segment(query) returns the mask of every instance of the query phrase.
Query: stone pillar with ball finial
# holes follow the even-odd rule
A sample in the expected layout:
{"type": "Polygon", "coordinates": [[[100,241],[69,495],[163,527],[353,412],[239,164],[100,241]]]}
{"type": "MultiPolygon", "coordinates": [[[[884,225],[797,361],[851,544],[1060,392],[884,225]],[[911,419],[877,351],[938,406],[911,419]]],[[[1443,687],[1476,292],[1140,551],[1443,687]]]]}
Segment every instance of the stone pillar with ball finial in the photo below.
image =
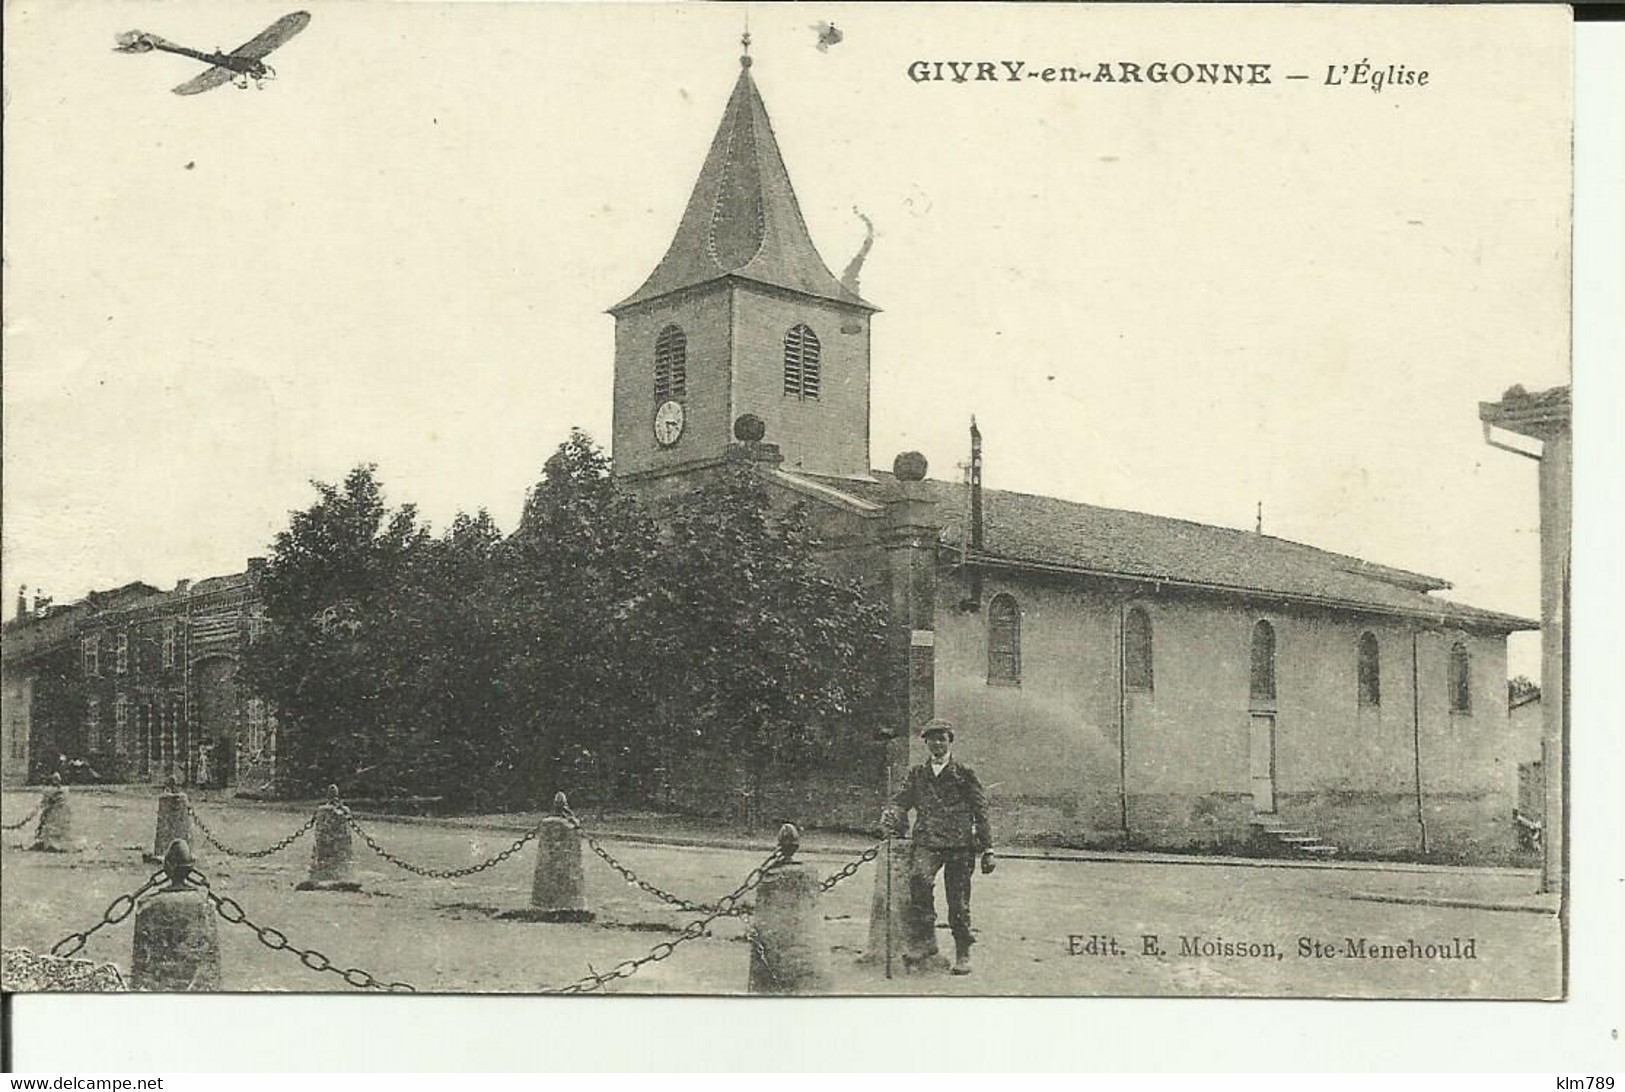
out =
{"type": "Polygon", "coordinates": [[[765,441],[766,425],[762,418],[752,413],[745,413],[736,418],[733,425],[734,443],[729,445],[728,458],[732,461],[762,464],[774,467],[783,464],[783,456],[779,445],[765,441]]]}
{"type": "Polygon", "coordinates": [[[882,544],[886,555],[890,599],[891,629],[888,640],[895,680],[884,733],[892,742],[888,756],[888,788],[907,771],[910,742],[924,724],[934,716],[934,669],[936,574],[937,550],[941,529],[932,492],[925,480],[929,464],[921,453],[909,451],[895,457],[893,489],[887,500],[882,544]]]}
{"type": "Polygon", "coordinates": [[[596,915],[585,906],[582,836],[578,825],[570,819],[567,798],[562,791],[554,795],[551,814],[542,820],[538,828],[537,845],[537,860],[532,889],[532,913],[538,920],[568,922],[591,922],[596,915]]]}
{"type": "Polygon", "coordinates": [[[747,935],[750,945],[748,992],[752,994],[804,995],[829,993],[832,984],[824,928],[824,911],[819,901],[819,877],[810,865],[793,859],[801,843],[798,829],[785,823],[779,831],[777,861],[768,869],[756,891],[756,901],[747,935]]]}
{"type": "Polygon", "coordinates": [[[193,882],[195,860],[188,842],[176,839],[166,848],[162,865],[170,883],[143,898],[137,906],[132,946],[131,983],[135,990],[168,992],[215,991],[220,988],[221,961],[215,911],[208,892],[193,882]]]}
{"type": "Polygon", "coordinates": [[[497,916],[503,920],[558,923],[591,923],[597,915],[586,906],[585,879],[582,829],[570,809],[564,792],[556,792],[553,798],[551,813],[540,821],[535,833],[537,852],[530,907],[503,911],[497,916]]]}
{"type": "MultiPolygon", "coordinates": [[[[934,689],[936,554],[940,531],[935,502],[925,481],[928,463],[922,454],[910,451],[897,455],[893,465],[893,488],[886,502],[886,518],[882,535],[890,597],[891,623],[888,639],[890,699],[885,705],[886,768],[885,799],[889,802],[893,790],[907,774],[911,741],[935,714],[934,689]]],[[[884,964],[888,978],[893,974],[894,957],[901,954],[913,844],[906,828],[906,816],[897,816],[888,805],[881,822],[884,839],[877,865],[868,944],[860,962],[884,964]]]]}
{"type": "Polygon", "coordinates": [[[349,810],[343,805],[337,784],[329,784],[327,802],[318,808],[313,819],[313,839],[311,863],[308,878],[295,886],[298,891],[351,892],[359,891],[359,883],[352,878],[352,843],[349,810]]]}

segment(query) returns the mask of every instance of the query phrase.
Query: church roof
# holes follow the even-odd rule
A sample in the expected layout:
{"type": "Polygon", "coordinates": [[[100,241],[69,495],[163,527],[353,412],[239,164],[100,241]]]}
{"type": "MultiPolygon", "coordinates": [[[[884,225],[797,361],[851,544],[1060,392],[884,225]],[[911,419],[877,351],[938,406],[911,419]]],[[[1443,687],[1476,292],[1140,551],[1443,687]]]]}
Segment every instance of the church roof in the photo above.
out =
{"type": "Polygon", "coordinates": [[[638,290],[611,309],[611,313],[684,289],[732,277],[875,310],[833,276],[813,245],[763,103],[752,78],[747,56],[674,238],[664,258],[638,290]]]}
{"type": "MultiPolygon", "coordinates": [[[[991,566],[1103,576],[1385,614],[1392,614],[1507,632],[1539,628],[1535,621],[1435,598],[1426,591],[1450,587],[1448,582],[1263,534],[1022,493],[988,489],[983,491],[984,546],[971,557],[991,566]]],[[[923,484],[937,505],[944,546],[957,554],[965,539],[967,499],[965,484],[927,479],[923,484]]],[[[877,471],[874,481],[840,480],[837,488],[867,501],[882,501],[895,492],[894,476],[877,471]]]]}

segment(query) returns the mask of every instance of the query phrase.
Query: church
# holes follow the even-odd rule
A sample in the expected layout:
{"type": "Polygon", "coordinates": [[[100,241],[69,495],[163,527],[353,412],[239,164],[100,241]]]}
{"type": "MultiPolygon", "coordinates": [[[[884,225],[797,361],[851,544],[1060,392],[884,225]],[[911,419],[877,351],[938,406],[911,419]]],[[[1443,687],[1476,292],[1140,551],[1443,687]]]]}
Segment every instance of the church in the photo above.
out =
{"type": "Polygon", "coordinates": [[[982,487],[980,438],[972,422],[968,481],[932,479],[923,456],[906,452],[878,471],[870,449],[871,327],[880,310],[859,294],[855,276],[835,277],[812,242],[746,52],[736,83],[670,246],[643,284],[609,310],[616,324],[612,448],[616,476],[654,508],[697,487],[731,461],[749,463],[787,503],[809,506],[831,569],[861,579],[890,605],[888,722],[857,733],[837,767],[785,772],[770,807],[815,825],[870,829],[889,788],[922,752],[915,732],[934,715],[962,726],[956,750],[986,784],[998,843],[1498,861],[1513,859],[1517,767],[1507,712],[1506,637],[1537,623],[1439,598],[1449,582],[1262,534],[982,487]]]}

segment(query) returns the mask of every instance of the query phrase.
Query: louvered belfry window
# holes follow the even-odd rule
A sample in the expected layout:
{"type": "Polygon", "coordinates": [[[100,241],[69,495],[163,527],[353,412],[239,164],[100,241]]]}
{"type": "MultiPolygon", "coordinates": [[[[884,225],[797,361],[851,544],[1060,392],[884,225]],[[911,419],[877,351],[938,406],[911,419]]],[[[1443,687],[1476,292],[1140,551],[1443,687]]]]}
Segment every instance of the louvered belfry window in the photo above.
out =
{"type": "Polygon", "coordinates": [[[1007,594],[999,594],[991,600],[988,610],[988,682],[993,683],[1014,683],[1020,680],[1020,636],[1021,616],[1019,606],[1014,598],[1007,594]]]}
{"type": "Polygon", "coordinates": [[[819,396],[821,373],[820,367],[821,343],[813,330],[805,324],[797,324],[788,331],[784,339],[784,392],[785,396],[816,400],[819,396]]]}
{"type": "Polygon", "coordinates": [[[686,336],[680,327],[668,324],[660,332],[656,339],[654,369],[654,399],[657,405],[670,400],[683,400],[686,396],[686,336]]]}

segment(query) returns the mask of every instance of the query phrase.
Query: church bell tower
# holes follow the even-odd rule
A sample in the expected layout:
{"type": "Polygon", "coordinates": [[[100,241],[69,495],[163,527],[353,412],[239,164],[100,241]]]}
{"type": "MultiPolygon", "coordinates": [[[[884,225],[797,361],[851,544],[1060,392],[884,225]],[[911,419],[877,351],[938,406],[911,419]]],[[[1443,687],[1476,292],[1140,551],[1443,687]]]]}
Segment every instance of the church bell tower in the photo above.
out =
{"type": "Polygon", "coordinates": [[[842,477],[869,476],[870,318],[878,310],[831,273],[811,241],[761,97],[752,78],[748,33],[740,73],[677,230],[664,257],[638,290],[609,310],[617,322],[612,447],[616,476],[633,480],[663,477],[714,465],[725,457],[736,418],[750,413],[766,423],[766,442],[779,446],[785,469],[842,477]]]}

